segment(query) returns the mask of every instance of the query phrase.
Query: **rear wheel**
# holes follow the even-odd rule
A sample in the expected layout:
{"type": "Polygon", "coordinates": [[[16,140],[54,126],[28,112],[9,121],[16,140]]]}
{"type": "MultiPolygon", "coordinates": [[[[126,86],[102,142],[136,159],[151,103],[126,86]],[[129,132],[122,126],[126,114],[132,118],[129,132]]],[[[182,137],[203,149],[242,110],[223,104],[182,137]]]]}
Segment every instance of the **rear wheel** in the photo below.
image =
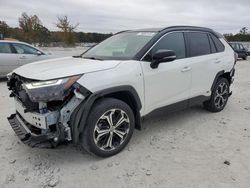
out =
{"type": "Polygon", "coordinates": [[[212,94],[210,100],[206,101],[203,103],[206,110],[213,112],[218,112],[222,111],[225,107],[227,103],[229,96],[230,88],[228,80],[224,78],[220,78],[216,84],[212,92],[212,94]]]}
{"type": "Polygon", "coordinates": [[[247,56],[246,56],[241,59],[246,60],[247,60],[247,56]]]}
{"type": "Polygon", "coordinates": [[[114,155],[118,153],[126,146],[130,139],[133,133],[135,123],[134,118],[133,112],[127,104],[122,101],[115,99],[109,98],[105,98],[107,99],[102,99],[96,102],[93,107],[89,115],[85,128],[81,137],[81,143],[84,149],[89,152],[101,157],[108,157],[114,155]]]}

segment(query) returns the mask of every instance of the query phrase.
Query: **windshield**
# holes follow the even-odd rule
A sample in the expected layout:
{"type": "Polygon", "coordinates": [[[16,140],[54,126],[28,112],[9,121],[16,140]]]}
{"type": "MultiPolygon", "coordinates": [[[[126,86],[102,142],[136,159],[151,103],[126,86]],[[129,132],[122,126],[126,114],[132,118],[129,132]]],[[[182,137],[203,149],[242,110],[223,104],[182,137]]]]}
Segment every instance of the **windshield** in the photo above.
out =
{"type": "Polygon", "coordinates": [[[126,33],[121,33],[113,36],[104,41],[92,48],[81,56],[84,58],[96,59],[107,60],[130,60],[145,46],[147,42],[149,42],[156,33],[154,32],[124,32],[126,33]]]}

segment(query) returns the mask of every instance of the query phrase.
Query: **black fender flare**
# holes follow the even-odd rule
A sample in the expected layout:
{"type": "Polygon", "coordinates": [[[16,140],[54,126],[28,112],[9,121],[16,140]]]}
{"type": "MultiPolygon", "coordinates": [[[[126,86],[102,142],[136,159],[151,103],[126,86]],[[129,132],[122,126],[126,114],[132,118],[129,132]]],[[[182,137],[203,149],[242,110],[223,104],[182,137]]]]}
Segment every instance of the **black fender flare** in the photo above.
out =
{"type": "Polygon", "coordinates": [[[106,95],[118,92],[124,92],[122,91],[128,92],[132,95],[134,99],[136,104],[135,105],[136,109],[135,110],[135,117],[136,125],[140,130],[141,128],[141,118],[140,111],[142,107],[142,105],[139,96],[136,91],[133,87],[128,85],[123,85],[125,86],[120,86],[109,88],[95,92],[93,93],[89,92],[89,96],[87,96],[85,100],[81,102],[81,103],[74,111],[71,116],[70,121],[70,127],[71,125],[73,143],[76,144],[78,143],[80,134],[81,134],[84,129],[86,122],[87,119],[92,107],[96,100],[100,98],[105,97],[106,95]]]}
{"type": "Polygon", "coordinates": [[[220,77],[225,73],[224,69],[223,71],[218,72],[215,77],[215,78],[211,87],[211,91],[213,91],[219,77],[220,77]]]}
{"type": "Polygon", "coordinates": [[[223,70],[217,73],[214,80],[212,85],[211,87],[211,91],[213,91],[219,77],[221,77],[226,74],[227,74],[226,78],[228,78],[230,86],[233,82],[233,78],[235,73],[235,68],[234,66],[230,72],[226,72],[223,70]]]}

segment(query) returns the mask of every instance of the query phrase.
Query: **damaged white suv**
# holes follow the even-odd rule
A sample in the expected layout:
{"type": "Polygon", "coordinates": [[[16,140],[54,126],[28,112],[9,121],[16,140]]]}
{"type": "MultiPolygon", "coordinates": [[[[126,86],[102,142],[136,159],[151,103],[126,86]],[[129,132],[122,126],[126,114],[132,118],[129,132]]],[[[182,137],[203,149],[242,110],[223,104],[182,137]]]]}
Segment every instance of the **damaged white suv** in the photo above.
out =
{"type": "Polygon", "coordinates": [[[180,107],[184,108],[199,103],[203,103],[206,109],[213,112],[218,112],[224,109],[230,95],[230,86],[233,80],[236,57],[234,51],[221,35],[211,29],[185,26],[178,26],[161,29],[150,29],[120,32],[92,48],[79,56],[42,61],[20,67],[8,75],[8,86],[15,101],[16,111],[8,119],[15,132],[24,143],[34,147],[54,147],[63,142],[72,142],[80,145],[89,152],[102,157],[106,157],[116,154],[122,150],[129,141],[135,128],[140,129],[142,118],[157,109],[165,107],[180,107]]]}

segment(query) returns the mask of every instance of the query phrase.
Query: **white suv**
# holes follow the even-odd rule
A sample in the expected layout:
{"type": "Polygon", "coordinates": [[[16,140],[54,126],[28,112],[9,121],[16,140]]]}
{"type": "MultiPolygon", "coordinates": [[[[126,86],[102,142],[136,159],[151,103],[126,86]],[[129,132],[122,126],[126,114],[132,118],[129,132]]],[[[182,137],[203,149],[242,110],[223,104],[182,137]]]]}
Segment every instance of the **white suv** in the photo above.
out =
{"type": "Polygon", "coordinates": [[[179,26],[160,29],[150,29],[120,32],[92,48],[79,56],[48,60],[22,66],[8,75],[8,86],[15,101],[16,107],[16,113],[11,115],[8,119],[12,127],[21,140],[30,146],[47,147],[54,147],[60,143],[67,141],[80,145],[89,152],[102,157],[106,157],[116,154],[122,150],[129,141],[135,128],[141,129],[141,118],[158,109],[165,107],[180,107],[184,108],[199,103],[203,103],[205,108],[212,112],[218,112],[224,109],[230,95],[230,86],[233,80],[236,57],[234,51],[221,35],[210,29],[197,27],[179,26]]]}

